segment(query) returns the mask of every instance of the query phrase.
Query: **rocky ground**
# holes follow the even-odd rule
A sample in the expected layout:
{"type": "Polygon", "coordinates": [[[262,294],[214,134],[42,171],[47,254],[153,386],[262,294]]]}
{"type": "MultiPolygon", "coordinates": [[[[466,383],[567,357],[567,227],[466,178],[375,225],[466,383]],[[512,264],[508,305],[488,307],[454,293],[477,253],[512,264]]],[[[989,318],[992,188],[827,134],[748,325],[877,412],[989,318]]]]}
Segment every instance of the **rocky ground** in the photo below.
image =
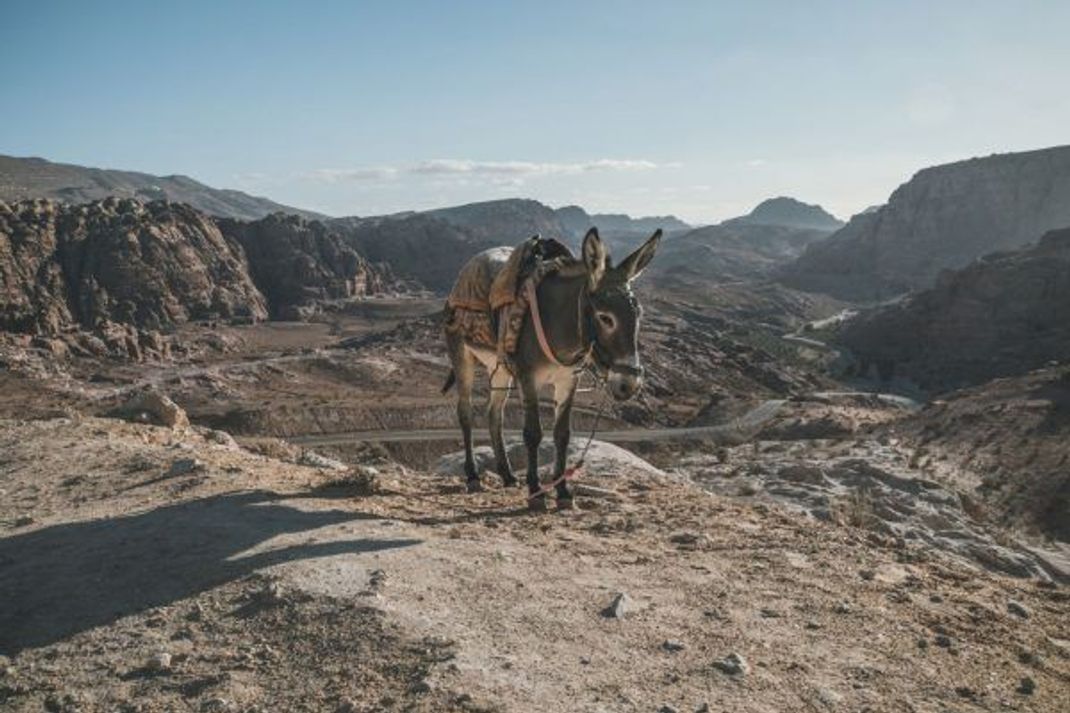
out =
{"type": "Polygon", "coordinates": [[[784,507],[705,492],[680,478],[606,451],[583,481],[588,488],[577,511],[530,516],[518,491],[497,489],[466,496],[457,477],[407,469],[369,450],[348,467],[304,454],[304,465],[250,453],[219,432],[180,425],[170,428],[74,415],[65,418],[0,422],[0,521],[0,619],[0,707],[15,711],[133,710],[500,711],[1065,710],[1070,697],[1070,604],[1065,587],[1053,582],[994,573],[914,540],[889,536],[833,519],[819,521],[784,507]]]}
{"type": "MultiPolygon", "coordinates": [[[[349,432],[453,428],[454,403],[438,392],[447,368],[438,340],[436,299],[379,297],[320,301],[311,321],[247,325],[185,324],[166,333],[166,349],[144,349],[140,357],[56,351],[37,339],[9,335],[0,341],[0,649],[0,709],[67,711],[383,711],[1066,710],[1070,700],[1070,609],[1066,537],[1061,531],[1066,451],[1065,367],[954,394],[923,407],[907,399],[850,391],[821,374],[825,353],[779,336],[840,307],[767,285],[754,295],[727,287],[713,303],[697,292],[691,302],[651,294],[642,347],[650,378],[639,401],[611,408],[600,424],[608,433],[648,426],[649,438],[625,438],[629,451],[595,441],[576,511],[532,515],[519,491],[504,491],[489,473],[487,493],[464,495],[456,439],[357,444],[349,432]]],[[[575,417],[576,448],[602,397],[594,390],[581,394],[575,417]]],[[[514,403],[506,427],[520,425],[514,403]]]]}

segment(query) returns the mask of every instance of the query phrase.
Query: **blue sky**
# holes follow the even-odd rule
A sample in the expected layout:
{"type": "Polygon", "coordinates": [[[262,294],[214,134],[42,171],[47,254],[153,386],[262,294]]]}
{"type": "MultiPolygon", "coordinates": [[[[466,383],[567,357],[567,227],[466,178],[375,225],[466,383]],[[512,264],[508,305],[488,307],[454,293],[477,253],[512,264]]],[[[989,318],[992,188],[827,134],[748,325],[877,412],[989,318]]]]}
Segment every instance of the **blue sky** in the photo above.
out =
{"type": "Polygon", "coordinates": [[[926,165],[978,155],[1070,143],[1070,3],[1064,2],[503,2],[64,2],[4,0],[0,41],[4,88],[0,95],[0,153],[163,174],[184,173],[215,186],[232,187],[336,215],[363,215],[513,196],[533,197],[553,205],[579,203],[590,210],[679,215],[693,222],[710,222],[745,212],[764,197],[784,194],[822,204],[842,217],[884,200],[897,185],[926,165]]]}

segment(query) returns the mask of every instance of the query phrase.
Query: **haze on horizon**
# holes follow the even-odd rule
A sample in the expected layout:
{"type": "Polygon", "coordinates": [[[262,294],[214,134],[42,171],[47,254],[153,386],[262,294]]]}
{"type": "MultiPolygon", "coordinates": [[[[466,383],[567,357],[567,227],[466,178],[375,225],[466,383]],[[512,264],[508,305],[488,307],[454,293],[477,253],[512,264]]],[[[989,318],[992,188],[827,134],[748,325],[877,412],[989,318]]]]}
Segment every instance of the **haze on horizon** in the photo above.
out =
{"type": "Polygon", "coordinates": [[[976,156],[1070,143],[1070,95],[1064,88],[1070,64],[1070,4],[1054,2],[834,3],[673,3],[668,9],[645,3],[356,3],[192,2],[169,6],[128,2],[76,3],[6,2],[0,56],[8,80],[0,100],[0,153],[160,174],[185,174],[215,186],[230,187],[334,215],[369,215],[507,197],[531,197],[555,206],[577,203],[592,211],[675,216],[705,224],[743,213],[766,197],[785,195],[820,204],[843,219],[888,197],[889,192],[924,166],[976,156]]]}

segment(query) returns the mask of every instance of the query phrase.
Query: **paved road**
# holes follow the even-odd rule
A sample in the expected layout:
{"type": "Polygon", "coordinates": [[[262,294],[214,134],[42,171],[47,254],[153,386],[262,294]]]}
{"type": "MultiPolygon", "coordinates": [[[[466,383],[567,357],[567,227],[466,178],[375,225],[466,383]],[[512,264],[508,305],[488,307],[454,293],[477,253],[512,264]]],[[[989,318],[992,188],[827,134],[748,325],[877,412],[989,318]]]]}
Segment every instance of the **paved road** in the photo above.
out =
{"type": "MultiPolygon", "coordinates": [[[[785,400],[767,400],[742,416],[728,423],[712,426],[598,431],[597,439],[615,443],[686,439],[714,439],[720,437],[739,436],[762,426],[776,416],[784,404],[785,400]]],[[[436,429],[393,430],[372,430],[292,437],[286,439],[300,445],[344,445],[362,442],[460,441],[461,437],[459,429],[442,428],[436,429]]],[[[486,429],[474,429],[473,435],[478,442],[488,440],[486,429]]],[[[505,437],[520,437],[522,433],[518,430],[505,429],[505,437]]],[[[583,429],[574,429],[574,433],[578,433],[583,429]]]]}
{"type": "MultiPolygon", "coordinates": [[[[598,431],[597,439],[614,443],[698,439],[739,438],[757,430],[777,416],[786,401],[781,399],[766,400],[738,418],[727,423],[709,426],[666,428],[614,430],[598,431]]],[[[363,442],[459,441],[461,437],[459,429],[449,428],[432,429],[352,431],[321,435],[294,436],[287,439],[293,443],[312,446],[319,445],[344,445],[363,442]]],[[[811,394],[817,398],[868,396],[875,397],[891,405],[912,410],[920,407],[919,403],[906,397],[890,394],[848,391],[828,391],[811,394]]],[[[472,432],[476,441],[488,441],[488,435],[485,428],[477,428],[472,432]]],[[[505,429],[506,438],[522,436],[519,430],[505,429]]],[[[574,429],[574,433],[581,433],[583,429],[574,429]]]]}

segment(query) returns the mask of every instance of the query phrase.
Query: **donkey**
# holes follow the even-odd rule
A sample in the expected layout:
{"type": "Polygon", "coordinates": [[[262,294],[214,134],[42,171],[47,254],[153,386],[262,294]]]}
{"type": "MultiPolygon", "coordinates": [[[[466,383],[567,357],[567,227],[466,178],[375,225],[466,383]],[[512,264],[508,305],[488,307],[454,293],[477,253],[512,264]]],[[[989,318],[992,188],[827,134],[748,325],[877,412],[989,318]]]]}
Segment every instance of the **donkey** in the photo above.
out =
{"type": "MultiPolygon", "coordinates": [[[[553,435],[556,451],[554,472],[557,508],[573,508],[573,495],[564,474],[571,431],[571,411],[581,368],[592,364],[606,380],[608,389],[617,401],[627,400],[639,392],[644,372],[638,356],[638,332],[642,309],[630,286],[653,258],[663,232],[659,230],[614,268],[607,249],[594,227],[585,236],[582,247],[582,269],[566,274],[557,272],[547,275],[538,285],[533,304],[524,318],[512,364],[524,407],[523,437],[527,452],[526,480],[531,510],[547,510],[547,501],[538,476],[538,449],[543,436],[539,415],[538,392],[543,385],[553,385],[555,408],[553,435]],[[533,313],[541,314],[541,325],[534,322],[533,313]]],[[[467,491],[474,492],[482,489],[472,453],[472,393],[477,361],[490,373],[491,389],[488,407],[489,430],[498,473],[507,487],[518,485],[505,449],[502,432],[504,406],[514,377],[504,365],[499,365],[497,352],[466,340],[460,332],[446,333],[446,344],[453,370],[443,390],[444,394],[455,381],[458,391],[457,415],[463,433],[467,491]]],[[[488,269],[492,276],[502,269],[510,251],[496,248],[473,257],[463,271],[474,265],[488,269]]]]}

